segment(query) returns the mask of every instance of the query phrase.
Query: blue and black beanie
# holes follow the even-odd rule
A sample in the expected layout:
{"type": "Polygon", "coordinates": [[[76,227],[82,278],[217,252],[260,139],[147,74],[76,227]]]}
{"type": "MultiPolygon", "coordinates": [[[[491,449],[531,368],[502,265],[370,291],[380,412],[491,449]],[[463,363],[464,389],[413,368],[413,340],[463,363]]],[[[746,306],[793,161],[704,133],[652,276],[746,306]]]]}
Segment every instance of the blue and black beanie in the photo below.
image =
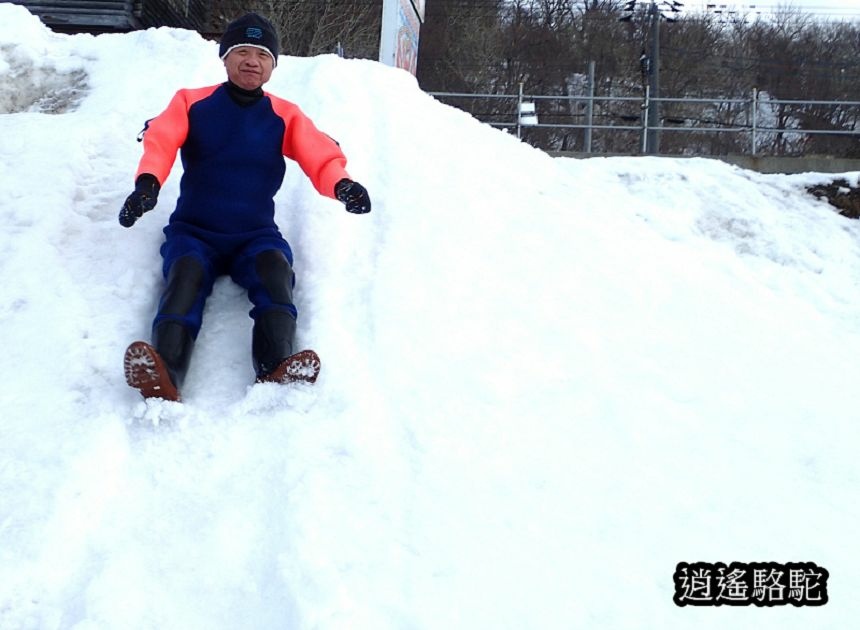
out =
{"type": "Polygon", "coordinates": [[[256,13],[249,13],[230,23],[221,38],[219,51],[219,55],[222,60],[227,56],[232,49],[241,46],[250,46],[266,50],[272,57],[276,66],[279,53],[279,39],[276,29],[270,21],[256,13]]]}

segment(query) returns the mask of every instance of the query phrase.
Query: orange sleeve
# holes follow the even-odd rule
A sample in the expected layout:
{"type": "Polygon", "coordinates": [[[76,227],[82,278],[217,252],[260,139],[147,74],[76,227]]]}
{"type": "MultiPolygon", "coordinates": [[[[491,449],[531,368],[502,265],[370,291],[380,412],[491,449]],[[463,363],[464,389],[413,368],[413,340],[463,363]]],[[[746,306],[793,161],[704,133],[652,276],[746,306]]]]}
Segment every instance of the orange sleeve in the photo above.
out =
{"type": "Polygon", "coordinates": [[[269,94],[275,112],[284,120],[285,128],[283,143],[283,155],[297,162],[319,193],[330,198],[335,198],[334,189],[337,182],[350,176],[346,170],[346,158],[336,141],[318,129],[310,119],[294,104],[269,94]]]}
{"type": "Polygon", "coordinates": [[[179,90],[173,97],[165,110],[156,117],[148,121],[143,140],[144,151],[134,179],[144,173],[149,173],[155,176],[162,186],[169,175],[176,158],[177,152],[187,137],[189,124],[188,111],[194,103],[210,95],[219,86],[215,85],[205,88],[179,90]]]}

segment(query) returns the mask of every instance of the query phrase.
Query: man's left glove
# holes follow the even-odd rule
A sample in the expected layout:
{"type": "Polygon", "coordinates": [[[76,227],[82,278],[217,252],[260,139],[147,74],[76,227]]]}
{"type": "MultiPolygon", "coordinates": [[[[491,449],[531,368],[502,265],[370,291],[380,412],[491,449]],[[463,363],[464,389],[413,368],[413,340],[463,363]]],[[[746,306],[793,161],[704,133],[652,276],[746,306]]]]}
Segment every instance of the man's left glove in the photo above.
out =
{"type": "Polygon", "coordinates": [[[122,226],[127,228],[132,226],[144,213],[153,209],[157,202],[160,185],[156,177],[148,173],[143,173],[137,179],[135,183],[135,190],[127,198],[119,214],[119,222],[122,226]]]}
{"type": "Polygon", "coordinates": [[[371,203],[368,192],[361,184],[345,178],[337,183],[335,187],[335,195],[338,200],[345,204],[347,212],[359,214],[369,213],[371,210],[371,203]]]}

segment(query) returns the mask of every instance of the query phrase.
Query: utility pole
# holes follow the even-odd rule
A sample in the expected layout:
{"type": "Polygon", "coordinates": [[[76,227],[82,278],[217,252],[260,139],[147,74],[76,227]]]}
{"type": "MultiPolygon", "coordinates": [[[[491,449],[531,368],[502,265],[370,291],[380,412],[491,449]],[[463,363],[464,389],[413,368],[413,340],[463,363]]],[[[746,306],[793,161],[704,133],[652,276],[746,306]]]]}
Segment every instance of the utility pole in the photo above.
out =
{"type": "MultiPolygon", "coordinates": [[[[645,127],[647,131],[645,134],[643,151],[648,154],[655,155],[659,154],[662,121],[660,95],[660,21],[664,16],[669,23],[677,20],[673,17],[665,16],[661,10],[660,5],[673,14],[678,12],[683,5],[677,0],[663,0],[658,4],[658,0],[650,0],[647,11],[648,27],[648,51],[643,50],[640,60],[640,65],[643,75],[643,84],[647,76],[646,103],[645,107],[646,113],[645,127]]],[[[629,0],[624,6],[624,10],[629,13],[619,20],[628,22],[633,20],[636,0],[629,0]]]]}
{"type": "Polygon", "coordinates": [[[659,155],[660,143],[660,132],[658,128],[661,124],[660,91],[660,19],[661,15],[656,2],[652,0],[649,7],[650,49],[648,68],[649,101],[648,108],[647,124],[646,153],[650,155],[659,155]]]}

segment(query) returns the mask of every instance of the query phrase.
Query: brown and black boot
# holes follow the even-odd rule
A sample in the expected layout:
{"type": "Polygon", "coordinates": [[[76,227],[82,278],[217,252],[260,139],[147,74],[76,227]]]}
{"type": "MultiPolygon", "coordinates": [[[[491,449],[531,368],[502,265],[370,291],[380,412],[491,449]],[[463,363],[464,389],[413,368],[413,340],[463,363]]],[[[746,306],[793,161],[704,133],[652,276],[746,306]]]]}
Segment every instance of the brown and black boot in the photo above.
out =
{"type": "Polygon", "coordinates": [[[320,359],[312,349],[293,353],[293,340],[296,328],[295,316],[286,311],[273,309],[265,312],[256,318],[253,330],[252,357],[258,383],[268,382],[287,383],[300,381],[311,383],[315,382],[320,370],[320,359]]]}
{"type": "Polygon", "coordinates": [[[282,383],[303,382],[314,383],[319,375],[321,365],[319,357],[313,350],[305,349],[284,359],[270,372],[258,376],[256,381],[260,383],[267,382],[282,383]]]}
{"type": "Polygon", "coordinates": [[[139,390],[144,398],[160,398],[170,401],[181,401],[180,395],[178,390],[171,380],[166,364],[153,346],[143,341],[134,341],[126,350],[124,360],[124,371],[126,380],[129,386],[139,390]]]}
{"type": "Polygon", "coordinates": [[[167,320],[159,323],[153,328],[153,344],[140,341],[133,342],[126,351],[124,362],[124,370],[127,383],[140,391],[144,398],[159,398],[172,401],[181,401],[180,390],[189,366],[194,340],[186,326],[176,321],[167,320]]]}

